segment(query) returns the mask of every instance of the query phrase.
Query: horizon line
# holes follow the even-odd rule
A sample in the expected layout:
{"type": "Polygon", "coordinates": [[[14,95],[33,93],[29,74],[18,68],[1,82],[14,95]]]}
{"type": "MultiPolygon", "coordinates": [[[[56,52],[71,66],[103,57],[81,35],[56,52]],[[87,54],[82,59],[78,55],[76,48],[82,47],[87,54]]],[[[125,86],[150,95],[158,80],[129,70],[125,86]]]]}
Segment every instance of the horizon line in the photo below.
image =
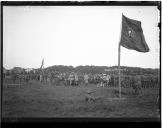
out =
{"type": "MultiPolygon", "coordinates": [[[[44,67],[44,69],[55,66],[64,66],[76,68],[81,66],[85,67],[86,66],[93,67],[91,66],[98,67],[108,67],[106,68],[114,67],[118,67],[118,65],[109,66],[101,65],[79,65],[75,66],[71,65],[54,65],[50,66],[44,67]]],[[[153,67],[155,68],[151,67],[148,68],[144,67],[130,66],[120,65],[120,67],[132,68],[136,68],[149,69],[160,69],[160,65],[159,67],[153,67]]],[[[10,70],[16,67],[22,68],[25,69],[38,69],[41,67],[35,68],[26,68],[19,66],[15,66],[11,68],[7,68],[3,66],[2,67],[8,70],[10,70]]]]}

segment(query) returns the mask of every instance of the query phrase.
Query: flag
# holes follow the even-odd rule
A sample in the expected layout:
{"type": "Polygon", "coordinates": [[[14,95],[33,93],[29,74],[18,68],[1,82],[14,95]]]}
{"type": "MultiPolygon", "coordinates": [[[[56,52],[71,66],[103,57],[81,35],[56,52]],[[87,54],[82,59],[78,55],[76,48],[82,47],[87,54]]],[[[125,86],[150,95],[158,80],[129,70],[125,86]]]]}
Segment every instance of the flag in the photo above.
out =
{"type": "Polygon", "coordinates": [[[41,68],[44,67],[44,58],[42,61],[41,68]]]}
{"type": "Polygon", "coordinates": [[[147,44],[146,43],[143,33],[142,27],[141,26],[141,22],[136,20],[130,19],[123,15],[122,16],[122,29],[121,34],[120,45],[128,49],[135,50],[139,52],[149,52],[149,48],[147,44]]]}

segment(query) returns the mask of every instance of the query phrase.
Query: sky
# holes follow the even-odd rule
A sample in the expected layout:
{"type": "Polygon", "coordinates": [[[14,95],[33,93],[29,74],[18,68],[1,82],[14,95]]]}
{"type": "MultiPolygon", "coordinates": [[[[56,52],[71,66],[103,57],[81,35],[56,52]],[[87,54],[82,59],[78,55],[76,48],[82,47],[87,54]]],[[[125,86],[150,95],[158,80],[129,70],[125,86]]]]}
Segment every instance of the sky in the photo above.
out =
{"type": "Polygon", "coordinates": [[[160,64],[159,57],[160,53],[159,38],[159,29],[157,26],[160,18],[159,16],[159,12],[156,6],[3,6],[3,66],[8,69],[15,67],[30,68],[39,68],[44,57],[44,67],[56,65],[70,65],[74,66],[85,65],[108,66],[113,66],[118,65],[118,46],[120,39],[121,32],[122,14],[132,19],[141,21],[142,27],[146,42],[150,48],[150,52],[143,53],[121,47],[121,55],[120,66],[126,66],[148,68],[159,68],[160,64]]]}

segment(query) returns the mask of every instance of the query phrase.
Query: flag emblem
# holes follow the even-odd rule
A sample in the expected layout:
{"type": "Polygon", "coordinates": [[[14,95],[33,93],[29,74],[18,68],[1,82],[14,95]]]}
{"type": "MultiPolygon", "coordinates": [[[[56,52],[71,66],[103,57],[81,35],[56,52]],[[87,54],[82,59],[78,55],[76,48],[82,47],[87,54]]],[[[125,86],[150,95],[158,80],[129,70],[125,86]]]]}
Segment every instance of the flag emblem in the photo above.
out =
{"type": "Polygon", "coordinates": [[[135,32],[130,28],[128,28],[128,35],[131,39],[131,37],[135,37],[135,32]]]}

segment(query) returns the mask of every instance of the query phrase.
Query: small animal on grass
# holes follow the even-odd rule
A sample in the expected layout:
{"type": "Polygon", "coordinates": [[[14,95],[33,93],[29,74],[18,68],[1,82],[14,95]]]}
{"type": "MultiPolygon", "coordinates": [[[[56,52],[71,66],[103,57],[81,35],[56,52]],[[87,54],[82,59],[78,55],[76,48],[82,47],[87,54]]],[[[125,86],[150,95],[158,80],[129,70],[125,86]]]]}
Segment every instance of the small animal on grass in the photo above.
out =
{"type": "Polygon", "coordinates": [[[94,101],[92,102],[94,102],[102,98],[101,96],[95,97],[94,97],[90,94],[92,94],[92,91],[89,91],[88,89],[87,94],[85,98],[85,101],[88,102],[94,101]]]}

